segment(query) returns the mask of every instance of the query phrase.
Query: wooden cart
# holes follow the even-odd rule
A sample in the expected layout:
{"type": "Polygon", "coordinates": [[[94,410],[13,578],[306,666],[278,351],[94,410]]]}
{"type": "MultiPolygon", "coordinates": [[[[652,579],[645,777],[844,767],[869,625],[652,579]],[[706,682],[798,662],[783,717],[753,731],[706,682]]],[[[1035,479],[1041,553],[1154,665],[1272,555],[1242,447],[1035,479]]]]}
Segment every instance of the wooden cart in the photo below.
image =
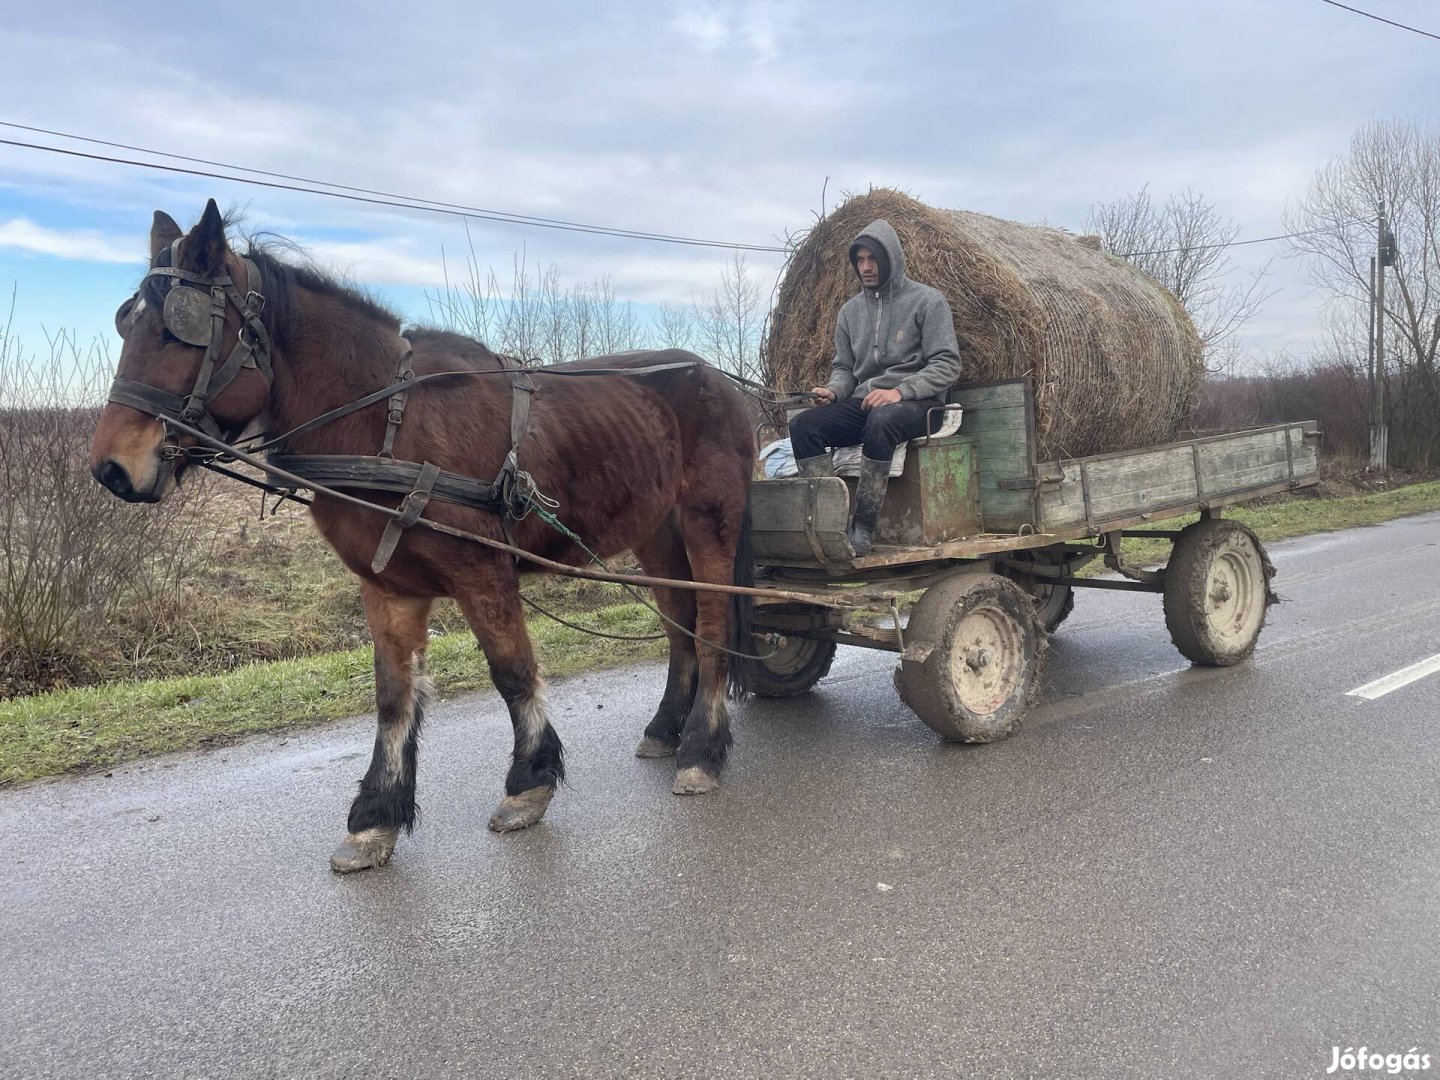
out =
{"type": "Polygon", "coordinates": [[[960,385],[949,397],[964,410],[958,435],[912,442],[902,476],[892,479],[871,555],[854,559],[846,540],[851,488],[840,478],[758,480],[753,487],[753,535],[760,586],[789,594],[755,601],[755,651],[769,654],[765,661],[750,661],[750,682],[760,696],[787,697],[810,689],[829,671],[838,643],[899,652],[895,680],[901,699],[946,739],[980,743],[1005,737],[1019,721],[1037,688],[1049,634],[1070,614],[1077,587],[1162,593],[1169,634],[1181,653],[1196,664],[1227,666],[1250,656],[1265,619],[1273,568],[1253,531],[1218,514],[1222,507],[1318,482],[1318,432],[1314,421],[1276,425],[1127,452],[1043,463],[1036,460],[1033,388],[1029,379],[960,385]],[[1147,570],[1126,563],[1121,542],[1132,535],[1171,541],[1171,556],[1163,569],[1147,570]],[[1201,518],[1183,529],[1134,531],[1140,526],[1194,512],[1201,518]],[[1078,570],[1098,557],[1120,577],[1077,577],[1078,570]]]}

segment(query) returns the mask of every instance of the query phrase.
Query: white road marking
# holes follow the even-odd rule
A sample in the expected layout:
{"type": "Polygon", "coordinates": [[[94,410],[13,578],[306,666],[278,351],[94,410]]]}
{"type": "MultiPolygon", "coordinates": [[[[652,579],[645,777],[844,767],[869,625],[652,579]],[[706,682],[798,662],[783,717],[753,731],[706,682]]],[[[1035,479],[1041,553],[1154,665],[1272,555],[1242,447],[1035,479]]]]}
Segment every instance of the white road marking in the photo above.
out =
{"type": "Polygon", "coordinates": [[[1376,699],[1440,670],[1440,653],[1347,692],[1347,696],[1354,696],[1370,700],[1376,699]]]}

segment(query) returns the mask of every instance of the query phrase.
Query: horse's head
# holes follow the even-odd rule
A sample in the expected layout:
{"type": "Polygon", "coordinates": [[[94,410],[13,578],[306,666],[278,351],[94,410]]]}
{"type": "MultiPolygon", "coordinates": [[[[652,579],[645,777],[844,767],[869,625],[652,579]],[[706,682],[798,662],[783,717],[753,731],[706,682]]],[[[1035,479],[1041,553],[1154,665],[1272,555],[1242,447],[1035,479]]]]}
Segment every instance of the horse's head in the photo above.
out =
{"type": "Polygon", "coordinates": [[[269,337],[259,315],[265,304],[258,266],[229,249],[222,216],[211,199],[197,225],[186,235],[166,213],[156,211],[150,239],[150,269],[137,291],[117,312],[116,327],[123,340],[115,381],[96,428],[90,456],[91,474],[115,495],[132,502],[156,502],[168,495],[185,466],[187,450],[199,441],[167,421],[175,421],[218,438],[233,437],[265,409],[271,378],[269,337]]]}

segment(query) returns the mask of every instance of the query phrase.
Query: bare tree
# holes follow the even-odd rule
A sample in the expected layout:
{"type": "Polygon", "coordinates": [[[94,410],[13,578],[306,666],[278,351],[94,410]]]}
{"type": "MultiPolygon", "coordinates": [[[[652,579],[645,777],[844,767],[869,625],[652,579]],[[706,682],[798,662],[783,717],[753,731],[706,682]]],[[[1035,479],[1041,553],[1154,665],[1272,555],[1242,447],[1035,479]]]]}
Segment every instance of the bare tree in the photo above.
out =
{"type": "Polygon", "coordinates": [[[1440,374],[1437,370],[1437,353],[1440,349],[1440,127],[1393,121],[1371,121],[1356,131],[1348,151],[1319,168],[1306,194],[1286,219],[1287,230],[1296,234],[1287,243],[1287,253],[1307,259],[1311,281],[1328,295],[1331,316],[1346,328],[1342,338],[1353,355],[1363,356],[1368,324],[1371,255],[1375,252],[1378,206],[1383,200],[1396,244],[1396,265],[1387,269],[1389,284],[1382,322],[1390,377],[1391,460],[1425,469],[1440,461],[1440,374]]]}
{"type": "Polygon", "coordinates": [[[694,309],[675,305],[666,304],[659,307],[652,318],[651,337],[656,347],[691,350],[695,347],[696,325],[694,309]]]}
{"type": "Polygon", "coordinates": [[[1162,206],[1155,203],[1147,187],[1110,203],[1096,203],[1091,209],[1086,228],[1099,236],[1105,249],[1126,259],[1171,291],[1191,315],[1212,367],[1225,363],[1220,354],[1227,341],[1251,319],[1272,293],[1262,287],[1268,265],[1245,280],[1235,281],[1233,259],[1227,246],[1238,236],[1239,226],[1221,216],[1202,194],[1189,190],[1170,196],[1162,206]]]}
{"type": "Polygon", "coordinates": [[[695,337],[699,351],[718,366],[744,378],[761,380],[763,376],[760,363],[760,336],[764,318],[761,283],[749,270],[744,254],[737,252],[723,272],[719,285],[694,303],[695,337]]]}
{"type": "Polygon", "coordinates": [[[632,304],[617,297],[612,280],[607,274],[591,282],[588,290],[595,312],[597,343],[601,352],[607,354],[621,352],[639,348],[644,343],[643,334],[632,304]]]}
{"type": "Polygon", "coordinates": [[[567,288],[556,265],[530,267],[525,250],[513,253],[509,284],[503,287],[494,268],[482,270],[472,242],[466,261],[465,275],[452,283],[446,263],[446,283],[441,291],[426,294],[431,316],[438,324],[483,341],[496,351],[524,362],[560,363],[600,354],[623,351],[642,346],[645,335],[631,303],[619,299],[609,276],[567,288]]]}

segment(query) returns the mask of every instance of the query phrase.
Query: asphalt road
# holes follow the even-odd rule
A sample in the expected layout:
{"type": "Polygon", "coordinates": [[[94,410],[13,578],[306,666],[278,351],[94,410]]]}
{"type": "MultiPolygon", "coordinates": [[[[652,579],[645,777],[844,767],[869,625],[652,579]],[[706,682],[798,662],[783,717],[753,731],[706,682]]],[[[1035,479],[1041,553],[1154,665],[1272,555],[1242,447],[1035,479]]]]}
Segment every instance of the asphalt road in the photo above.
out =
{"type": "Polygon", "coordinates": [[[372,738],[368,719],[0,794],[0,1074],[7,1076],[702,1077],[1324,1077],[1335,1046],[1440,1053],[1440,673],[1370,701],[1345,692],[1440,652],[1440,514],[1274,546],[1281,595],[1254,662],[1229,670],[1189,669],[1167,642],[1158,597],[1087,592],[1054,642],[1045,701],[1011,740],[983,748],[944,745],[906,711],[891,689],[892,656],[844,649],[831,677],[806,699],[740,705],[727,786],[699,800],[670,795],[670,764],[630,756],[664,680],[653,666],[567,680],[552,689],[573,777],[538,828],[500,837],[485,831],[511,738],[503,710],[487,695],[435,709],[421,753],[422,825],[386,869],[337,878],[326,867],[372,738]]]}

